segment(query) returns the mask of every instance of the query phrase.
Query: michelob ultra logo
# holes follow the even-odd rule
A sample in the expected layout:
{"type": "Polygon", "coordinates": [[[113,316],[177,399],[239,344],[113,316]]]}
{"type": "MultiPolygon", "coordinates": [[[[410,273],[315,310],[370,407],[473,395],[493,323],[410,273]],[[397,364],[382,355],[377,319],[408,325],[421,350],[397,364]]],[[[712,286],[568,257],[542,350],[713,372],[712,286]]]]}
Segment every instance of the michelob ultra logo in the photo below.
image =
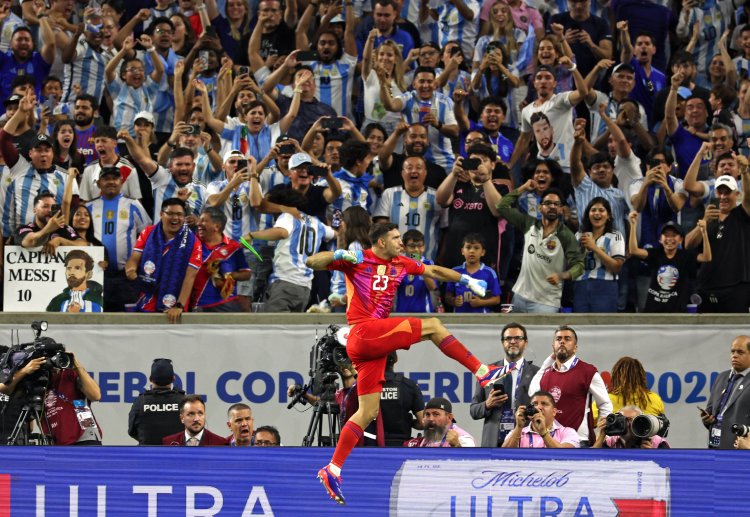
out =
{"type": "Polygon", "coordinates": [[[398,517],[491,517],[528,515],[571,516],[668,517],[670,496],[669,469],[650,461],[529,461],[493,460],[443,461],[409,460],[404,462],[391,485],[391,515],[398,517]]]}

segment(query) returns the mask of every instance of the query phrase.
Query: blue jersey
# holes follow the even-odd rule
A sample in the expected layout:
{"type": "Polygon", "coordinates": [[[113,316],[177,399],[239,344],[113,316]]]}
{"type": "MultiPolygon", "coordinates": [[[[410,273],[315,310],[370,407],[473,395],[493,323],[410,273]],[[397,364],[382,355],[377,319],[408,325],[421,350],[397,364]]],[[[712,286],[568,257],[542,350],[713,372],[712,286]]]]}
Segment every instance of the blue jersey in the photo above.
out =
{"type": "MultiPolygon", "coordinates": [[[[404,313],[430,313],[434,312],[431,294],[422,276],[409,274],[404,277],[398,288],[396,301],[395,312],[404,313]]],[[[425,259],[423,256],[421,262],[426,265],[432,265],[432,261],[425,259]]]]}
{"type": "MultiPolygon", "coordinates": [[[[32,76],[35,80],[35,92],[37,97],[41,97],[41,90],[42,82],[49,74],[52,65],[45,62],[39,52],[33,52],[30,60],[20,64],[14,57],[12,51],[9,50],[4,53],[0,53],[0,97],[4,100],[10,97],[12,89],[11,87],[12,79],[17,76],[26,75],[32,76]]],[[[5,113],[5,107],[0,105],[0,113],[5,113]]]]}
{"type": "MultiPolygon", "coordinates": [[[[466,274],[476,279],[483,280],[487,283],[487,297],[500,296],[501,292],[497,275],[494,270],[484,264],[480,263],[480,267],[475,273],[469,273],[465,263],[461,266],[454,267],[453,270],[461,274],[466,274]]],[[[446,285],[446,292],[450,292],[456,297],[462,296],[463,300],[463,304],[459,307],[455,307],[455,313],[488,313],[492,312],[489,307],[471,307],[470,302],[475,295],[468,287],[456,282],[448,282],[446,285]]]]}

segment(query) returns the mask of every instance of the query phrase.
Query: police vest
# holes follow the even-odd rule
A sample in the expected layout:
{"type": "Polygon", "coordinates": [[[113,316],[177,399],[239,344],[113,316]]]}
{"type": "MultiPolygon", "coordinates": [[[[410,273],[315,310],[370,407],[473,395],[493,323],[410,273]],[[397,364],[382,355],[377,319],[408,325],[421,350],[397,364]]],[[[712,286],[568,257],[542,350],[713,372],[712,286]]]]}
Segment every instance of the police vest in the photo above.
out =
{"type": "Polygon", "coordinates": [[[183,390],[148,390],[143,393],[143,405],[140,411],[138,433],[140,445],[162,445],[162,438],[169,435],[174,434],[184,429],[179,416],[179,403],[186,394],[183,390]]]}
{"type": "Polygon", "coordinates": [[[403,442],[411,437],[412,421],[413,417],[410,411],[411,403],[411,398],[404,388],[405,381],[402,373],[385,372],[385,382],[381,391],[380,408],[383,418],[386,446],[401,446],[403,442]]]}

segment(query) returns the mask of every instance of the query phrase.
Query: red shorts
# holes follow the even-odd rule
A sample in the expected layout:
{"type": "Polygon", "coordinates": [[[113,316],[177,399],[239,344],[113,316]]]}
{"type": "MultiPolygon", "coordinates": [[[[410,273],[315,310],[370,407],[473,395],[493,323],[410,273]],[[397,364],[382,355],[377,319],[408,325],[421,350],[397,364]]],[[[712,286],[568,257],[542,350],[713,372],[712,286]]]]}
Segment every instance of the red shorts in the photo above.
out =
{"type": "Polygon", "coordinates": [[[422,323],[421,319],[410,317],[396,317],[384,319],[376,319],[355,324],[352,328],[347,338],[347,353],[357,370],[357,387],[358,395],[363,395],[380,392],[384,383],[384,374],[387,357],[391,352],[401,349],[408,349],[412,345],[421,341],[422,323]]]}

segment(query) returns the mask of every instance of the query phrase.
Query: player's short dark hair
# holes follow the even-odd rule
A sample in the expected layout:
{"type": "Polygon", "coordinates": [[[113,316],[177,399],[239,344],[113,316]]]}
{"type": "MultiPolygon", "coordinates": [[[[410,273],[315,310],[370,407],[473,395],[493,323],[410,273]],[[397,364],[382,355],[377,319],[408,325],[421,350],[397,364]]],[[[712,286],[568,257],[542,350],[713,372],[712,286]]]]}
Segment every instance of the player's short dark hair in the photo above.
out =
{"type": "Polygon", "coordinates": [[[252,411],[249,405],[248,405],[244,403],[235,403],[230,406],[227,411],[227,417],[230,417],[232,411],[247,410],[248,410],[252,411]]]}
{"type": "Polygon", "coordinates": [[[567,205],[565,196],[561,190],[555,187],[550,187],[543,192],[541,197],[543,202],[549,195],[556,195],[559,199],[563,205],[567,205]]]}
{"type": "Polygon", "coordinates": [[[637,42],[638,38],[643,37],[648,37],[651,41],[651,45],[656,45],[656,40],[653,34],[647,31],[643,30],[640,30],[635,33],[633,40],[634,43],[637,42]]]}
{"type": "Polygon", "coordinates": [[[598,152],[590,157],[588,164],[589,169],[595,165],[601,163],[608,163],[612,167],[614,167],[614,162],[612,158],[608,153],[604,152],[598,152]]]}
{"type": "MultiPolygon", "coordinates": [[[[372,3],[373,10],[375,5],[379,5],[385,7],[386,7],[390,6],[394,8],[394,10],[398,10],[397,9],[396,3],[392,0],[373,0],[372,3]]],[[[395,24],[395,19],[394,22],[395,24]]]]}
{"type": "Polygon", "coordinates": [[[734,154],[730,151],[731,152],[725,152],[717,156],[715,160],[715,164],[719,164],[722,160],[730,159],[736,161],[736,155],[734,154]]]}
{"type": "MultiPolygon", "coordinates": [[[[179,406],[179,411],[181,415],[184,411],[184,408],[187,403],[192,403],[201,402],[205,406],[204,397],[196,394],[190,394],[183,397],[180,401],[179,406]]],[[[170,199],[176,199],[175,197],[170,199]]]]}
{"type": "Polygon", "coordinates": [[[220,227],[218,231],[223,232],[227,222],[227,217],[224,212],[224,211],[218,208],[209,206],[203,208],[202,213],[207,215],[214,223],[218,223],[220,227]]]}
{"type": "Polygon", "coordinates": [[[186,203],[182,200],[175,197],[164,200],[161,206],[161,210],[162,212],[166,211],[168,207],[173,206],[178,206],[182,207],[183,211],[187,214],[187,207],[186,203]]]}
{"type": "Polygon", "coordinates": [[[94,96],[86,93],[82,93],[77,96],[75,100],[74,105],[79,101],[89,102],[91,105],[93,110],[97,110],[99,106],[98,102],[94,96]]]}
{"type": "Polygon", "coordinates": [[[373,131],[378,130],[384,135],[384,139],[388,137],[388,133],[385,127],[381,124],[377,122],[371,122],[365,126],[363,133],[364,138],[369,138],[373,131]]]}
{"type": "Polygon", "coordinates": [[[48,198],[55,198],[55,195],[51,192],[46,190],[39,193],[34,197],[33,204],[34,208],[41,200],[48,198]]]}
{"type": "Polygon", "coordinates": [[[370,236],[370,241],[374,244],[382,237],[386,234],[395,229],[399,229],[399,225],[391,222],[381,222],[373,225],[370,231],[369,238],[370,236]]]}
{"type": "Polygon", "coordinates": [[[181,157],[188,156],[195,159],[195,153],[190,149],[186,147],[176,147],[169,158],[173,159],[181,157]]]}
{"type": "Polygon", "coordinates": [[[503,114],[507,114],[507,104],[502,98],[495,96],[490,96],[483,99],[480,103],[478,113],[479,111],[480,115],[487,106],[497,106],[501,108],[503,112],[503,114]]]}
{"type": "Polygon", "coordinates": [[[475,244],[479,244],[484,250],[486,247],[486,240],[481,234],[474,232],[465,235],[462,241],[462,246],[468,243],[475,244]]]}
{"type": "Polygon", "coordinates": [[[345,141],[339,151],[341,166],[348,170],[358,162],[366,159],[370,151],[370,147],[368,143],[357,140],[352,139],[345,141]]]}
{"type": "Polygon", "coordinates": [[[553,395],[549,392],[542,390],[538,390],[532,394],[531,399],[535,397],[544,397],[549,399],[553,407],[556,407],[556,403],[553,395]]]}
{"type": "Polygon", "coordinates": [[[76,249],[72,250],[66,255],[64,263],[67,266],[70,261],[76,259],[83,260],[85,265],[85,270],[88,272],[93,271],[94,261],[90,255],[82,250],[76,249]]]}
{"type": "Polygon", "coordinates": [[[48,84],[51,82],[56,82],[61,84],[59,85],[62,85],[62,81],[59,77],[52,75],[50,75],[43,79],[42,84],[42,90],[48,84]]]}
{"type": "Polygon", "coordinates": [[[149,35],[152,35],[158,25],[165,24],[169,25],[174,32],[175,28],[174,23],[167,17],[163,16],[159,16],[152,21],[149,25],[145,32],[149,35]]]}
{"type": "Polygon", "coordinates": [[[410,229],[402,235],[402,240],[405,244],[411,241],[418,242],[424,242],[425,239],[423,234],[421,231],[414,229],[410,229]]]}
{"type": "Polygon", "coordinates": [[[264,111],[265,114],[268,114],[268,110],[265,104],[262,102],[258,100],[254,100],[252,101],[246,105],[246,112],[244,113],[248,113],[253,109],[257,107],[262,107],[264,111]]]}
{"type": "Polygon", "coordinates": [[[93,133],[93,139],[100,138],[108,138],[113,140],[117,140],[117,132],[118,132],[116,128],[112,126],[97,126],[93,133]]]}
{"type": "Polygon", "coordinates": [[[419,73],[429,73],[436,77],[436,73],[434,68],[425,66],[418,66],[415,70],[414,75],[415,79],[419,73]]]}
{"type": "Polygon", "coordinates": [[[570,331],[573,335],[575,339],[575,340],[577,344],[578,339],[576,331],[571,327],[568,325],[559,325],[555,330],[555,336],[558,332],[563,331],[570,331]]]}
{"type": "Polygon", "coordinates": [[[507,330],[515,328],[521,330],[523,334],[524,339],[527,339],[528,334],[526,328],[521,324],[517,322],[510,322],[503,327],[501,331],[501,338],[504,338],[507,330]]]}
{"type": "Polygon", "coordinates": [[[36,84],[34,76],[29,74],[30,75],[25,75],[15,76],[11,82],[11,92],[20,86],[30,86],[35,87],[36,84]]]}
{"type": "Polygon", "coordinates": [[[262,432],[266,432],[273,435],[277,446],[281,446],[281,441],[280,434],[277,428],[273,426],[269,425],[259,426],[255,431],[255,434],[262,432]]]}
{"type": "Polygon", "coordinates": [[[734,103],[737,98],[737,90],[728,86],[724,84],[719,84],[715,86],[709,91],[714,95],[714,97],[720,100],[723,108],[727,109],[734,103]]]}
{"type": "MultiPolygon", "coordinates": [[[[15,28],[12,32],[11,39],[16,33],[21,32],[25,32],[29,33],[32,37],[32,41],[33,39],[33,34],[30,28],[27,26],[22,25],[15,28]]],[[[34,42],[34,46],[36,46],[35,44],[34,42]]]]}
{"type": "MultiPolygon", "coordinates": [[[[489,145],[484,143],[476,143],[466,150],[468,156],[475,154],[480,155],[489,159],[490,161],[495,162],[497,155],[496,151],[489,145]]],[[[490,170],[490,175],[492,172],[490,170]]]]}

